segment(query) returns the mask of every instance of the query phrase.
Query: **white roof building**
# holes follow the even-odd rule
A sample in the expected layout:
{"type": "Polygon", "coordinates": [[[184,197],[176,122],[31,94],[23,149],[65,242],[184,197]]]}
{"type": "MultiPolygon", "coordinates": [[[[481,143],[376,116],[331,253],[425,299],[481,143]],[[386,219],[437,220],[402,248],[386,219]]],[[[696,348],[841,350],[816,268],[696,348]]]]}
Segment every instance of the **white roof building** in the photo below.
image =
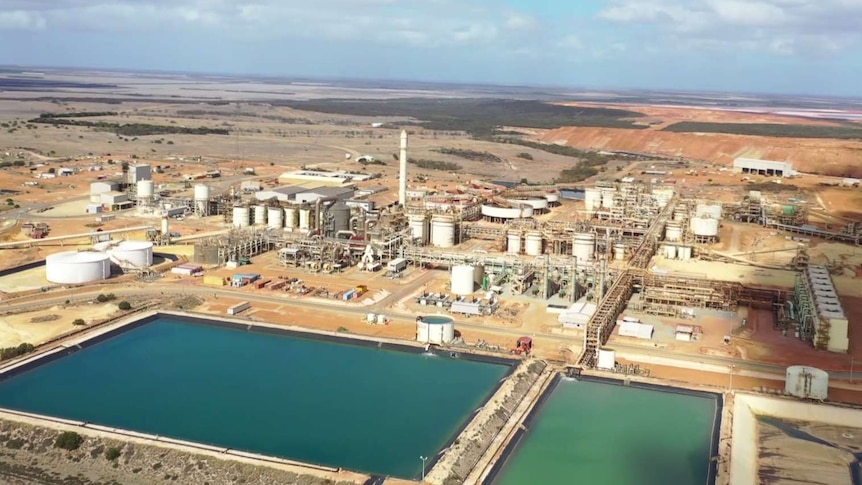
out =
{"type": "Polygon", "coordinates": [[[744,158],[736,158],[733,163],[734,172],[741,173],[783,177],[792,177],[799,173],[793,169],[792,163],[784,162],[744,158]]]}

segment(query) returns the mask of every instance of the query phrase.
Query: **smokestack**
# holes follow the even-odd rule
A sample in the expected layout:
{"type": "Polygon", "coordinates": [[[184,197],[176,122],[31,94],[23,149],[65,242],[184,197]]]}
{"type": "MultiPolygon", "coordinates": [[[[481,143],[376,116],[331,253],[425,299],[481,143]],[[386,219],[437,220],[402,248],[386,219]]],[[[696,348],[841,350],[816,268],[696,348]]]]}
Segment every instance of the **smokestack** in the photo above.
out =
{"type": "Polygon", "coordinates": [[[400,140],[400,158],[399,189],[398,193],[399,197],[399,203],[402,207],[406,207],[407,171],[407,154],[408,138],[406,130],[402,130],[400,140]]]}

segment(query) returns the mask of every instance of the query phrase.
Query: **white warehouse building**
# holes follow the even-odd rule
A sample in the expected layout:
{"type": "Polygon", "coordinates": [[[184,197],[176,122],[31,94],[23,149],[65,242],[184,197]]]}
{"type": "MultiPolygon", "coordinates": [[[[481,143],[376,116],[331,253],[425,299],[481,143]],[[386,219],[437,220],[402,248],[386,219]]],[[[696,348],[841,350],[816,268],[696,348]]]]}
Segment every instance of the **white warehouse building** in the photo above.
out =
{"type": "Polygon", "coordinates": [[[788,162],[784,162],[744,158],[736,158],[733,163],[734,171],[738,173],[755,174],[760,175],[784,177],[790,177],[798,175],[798,172],[794,170],[792,164],[788,162]]]}

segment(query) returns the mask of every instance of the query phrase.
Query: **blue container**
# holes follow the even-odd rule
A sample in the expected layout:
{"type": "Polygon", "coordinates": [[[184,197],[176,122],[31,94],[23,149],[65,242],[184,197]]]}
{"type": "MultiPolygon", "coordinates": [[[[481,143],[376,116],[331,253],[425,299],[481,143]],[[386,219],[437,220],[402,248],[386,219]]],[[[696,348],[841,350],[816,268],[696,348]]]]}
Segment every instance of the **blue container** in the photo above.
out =
{"type": "Polygon", "coordinates": [[[350,290],[349,290],[343,294],[343,300],[348,301],[346,300],[350,300],[355,291],[356,290],[352,289],[350,290]]]}

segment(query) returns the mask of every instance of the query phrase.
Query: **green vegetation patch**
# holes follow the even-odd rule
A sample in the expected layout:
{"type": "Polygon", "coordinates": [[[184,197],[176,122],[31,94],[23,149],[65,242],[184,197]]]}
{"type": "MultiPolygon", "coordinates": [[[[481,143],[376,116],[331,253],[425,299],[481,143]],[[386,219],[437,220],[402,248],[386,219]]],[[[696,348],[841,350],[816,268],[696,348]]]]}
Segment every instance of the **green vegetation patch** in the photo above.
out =
{"type": "Polygon", "coordinates": [[[450,155],[469,160],[481,162],[502,163],[504,159],[489,152],[466,149],[452,148],[447,148],[442,148],[431,150],[434,152],[446,155],[450,155]]]}
{"type": "Polygon", "coordinates": [[[11,347],[0,349],[0,360],[5,360],[14,358],[33,352],[36,348],[31,344],[27,343],[23,343],[15,347],[11,347]]]}
{"type": "Polygon", "coordinates": [[[456,163],[435,160],[421,159],[408,159],[408,163],[412,164],[420,168],[424,169],[444,171],[460,171],[463,167],[456,163]]]}
{"type": "MultiPolygon", "coordinates": [[[[53,114],[43,113],[39,118],[31,119],[28,123],[35,123],[48,124],[57,126],[62,125],[87,127],[96,131],[111,132],[119,136],[141,136],[171,134],[200,135],[216,134],[221,135],[228,135],[229,131],[223,128],[191,127],[185,127],[173,125],[156,125],[144,123],[130,123],[124,124],[101,121],[97,122],[74,119],[53,114]]],[[[88,117],[116,114],[112,112],[103,112],[99,113],[78,113],[78,115],[88,117]]],[[[74,115],[73,112],[67,115],[74,115]]]]}
{"type": "Polygon", "coordinates": [[[853,139],[862,140],[862,127],[844,126],[822,126],[787,124],[761,123],[724,123],[702,122],[679,122],[665,128],[661,131],[685,133],[698,132],[774,137],[853,139]]]}
{"type": "Polygon", "coordinates": [[[299,110],[324,113],[360,116],[390,116],[409,117],[415,120],[412,124],[439,131],[465,131],[477,137],[493,136],[502,126],[551,129],[566,126],[602,127],[617,128],[642,129],[647,127],[636,124],[630,119],[642,117],[641,113],[617,109],[563,106],[536,101],[493,99],[431,99],[410,98],[389,100],[365,100],[331,99],[300,101],[275,101],[272,105],[283,105],[299,110]]]}

